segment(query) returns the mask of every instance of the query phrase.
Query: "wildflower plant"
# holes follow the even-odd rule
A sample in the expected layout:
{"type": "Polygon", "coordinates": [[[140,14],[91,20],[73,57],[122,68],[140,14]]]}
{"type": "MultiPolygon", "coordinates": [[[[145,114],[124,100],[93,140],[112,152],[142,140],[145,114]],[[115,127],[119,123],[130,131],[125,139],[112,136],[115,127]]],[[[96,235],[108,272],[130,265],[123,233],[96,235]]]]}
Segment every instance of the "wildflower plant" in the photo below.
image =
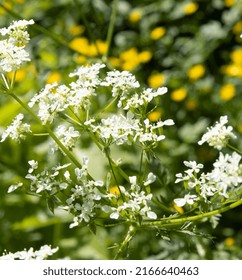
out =
{"type": "MultiPolygon", "coordinates": [[[[158,177],[162,170],[155,172],[150,168],[152,160],[159,160],[156,154],[157,150],[166,140],[166,131],[176,125],[172,119],[167,118],[150,121],[148,115],[156,109],[163,97],[168,91],[167,87],[151,88],[143,88],[131,72],[111,69],[102,60],[74,69],[69,75],[69,82],[61,84],[56,82],[44,86],[28,100],[14,93],[15,75],[25,62],[30,61],[30,56],[26,49],[30,39],[27,30],[28,25],[33,25],[34,21],[19,20],[14,22],[7,28],[0,29],[3,38],[0,42],[0,69],[5,97],[12,98],[20,104],[23,110],[2,133],[1,143],[11,140],[21,143],[32,134],[36,136],[45,134],[49,152],[53,157],[61,159],[55,165],[47,164],[44,169],[35,158],[28,160],[28,168],[24,177],[9,186],[8,192],[22,191],[45,199],[50,210],[54,213],[55,209],[62,209],[71,215],[70,229],[86,225],[94,233],[98,232],[98,227],[114,227],[124,226],[127,234],[115,247],[114,259],[127,258],[129,245],[135,237],[137,232],[152,230],[156,232],[195,230],[196,222],[216,219],[218,215],[242,204],[241,191],[242,176],[241,153],[237,148],[231,153],[221,151],[226,148],[235,149],[229,143],[231,138],[236,139],[232,126],[225,126],[229,121],[227,116],[222,116],[219,121],[204,134],[198,144],[208,143],[220,152],[210,171],[203,171],[204,165],[195,161],[183,161],[188,170],[177,174],[175,182],[183,195],[174,194],[165,204],[151,187],[155,184],[161,190],[164,186],[158,177]],[[84,139],[95,146],[106,161],[105,175],[101,178],[96,178],[96,174],[89,169],[89,158],[85,155],[80,158],[78,152],[84,143],[84,139]],[[125,159],[121,158],[116,160],[114,154],[115,149],[131,150],[137,163],[133,171],[125,169],[125,159]],[[9,71],[15,72],[10,81],[7,75],[9,71]],[[181,208],[177,213],[173,207],[181,208]],[[36,131],[36,122],[40,130],[36,131]],[[110,191],[115,186],[116,192],[110,191]]],[[[11,259],[43,259],[43,254],[31,250],[7,255],[11,259]]],[[[41,246],[44,256],[51,255],[58,250],[41,246]]]]}

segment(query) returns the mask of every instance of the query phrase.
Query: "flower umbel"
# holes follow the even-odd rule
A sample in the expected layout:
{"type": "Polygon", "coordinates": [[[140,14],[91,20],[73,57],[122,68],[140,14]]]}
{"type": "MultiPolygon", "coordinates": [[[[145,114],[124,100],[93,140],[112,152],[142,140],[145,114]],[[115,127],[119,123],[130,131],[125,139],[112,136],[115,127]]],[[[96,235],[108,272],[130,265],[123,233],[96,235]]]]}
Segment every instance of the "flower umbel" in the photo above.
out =
{"type": "Polygon", "coordinates": [[[232,126],[230,126],[226,127],[225,125],[228,121],[228,117],[226,116],[221,116],[219,122],[216,122],[215,126],[208,128],[208,132],[203,135],[201,140],[197,143],[200,145],[201,145],[206,142],[211,146],[219,150],[226,146],[230,138],[236,138],[236,135],[231,131],[233,130],[232,126]]]}

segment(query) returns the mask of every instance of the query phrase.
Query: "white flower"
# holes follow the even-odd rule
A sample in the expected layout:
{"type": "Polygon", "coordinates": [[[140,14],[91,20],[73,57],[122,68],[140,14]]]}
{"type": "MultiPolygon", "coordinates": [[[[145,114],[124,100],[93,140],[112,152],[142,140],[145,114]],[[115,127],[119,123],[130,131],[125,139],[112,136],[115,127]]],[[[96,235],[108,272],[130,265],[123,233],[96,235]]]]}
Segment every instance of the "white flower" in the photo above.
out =
{"type": "Polygon", "coordinates": [[[43,245],[39,250],[33,251],[35,250],[31,247],[30,249],[16,252],[17,253],[13,253],[9,252],[8,254],[4,254],[4,255],[0,257],[1,260],[43,260],[48,258],[48,256],[50,256],[57,252],[59,248],[57,247],[52,249],[50,245],[43,245]]]}
{"type": "Polygon", "coordinates": [[[5,141],[7,137],[9,137],[15,141],[20,142],[21,139],[25,139],[26,132],[27,133],[31,133],[30,125],[22,122],[24,115],[22,114],[18,114],[13,121],[10,126],[8,126],[6,130],[3,132],[1,141],[0,142],[4,142],[5,141]]]}
{"type": "Polygon", "coordinates": [[[21,181],[20,183],[13,185],[11,185],[8,189],[8,193],[10,193],[23,186],[23,184],[21,181]]]}
{"type": "MultiPolygon", "coordinates": [[[[59,125],[55,131],[55,133],[58,138],[64,146],[70,150],[74,148],[77,141],[80,135],[80,133],[79,132],[74,130],[74,127],[70,126],[71,127],[67,127],[63,125],[59,125]]],[[[53,143],[54,147],[53,152],[59,149],[59,147],[54,141],[53,143]]]]}
{"type": "Polygon", "coordinates": [[[134,75],[127,71],[123,71],[121,72],[117,70],[113,70],[115,71],[109,71],[107,74],[106,78],[101,84],[101,85],[106,86],[112,86],[112,96],[114,97],[120,95],[121,95],[121,99],[125,98],[128,94],[129,96],[129,91],[136,88],[139,88],[140,86],[139,82],[136,79],[134,75]]]}
{"type": "Polygon", "coordinates": [[[203,135],[201,140],[197,143],[200,145],[201,145],[206,142],[211,146],[212,146],[217,149],[220,150],[227,145],[229,139],[232,138],[236,138],[236,135],[232,133],[233,128],[230,126],[226,127],[225,125],[228,121],[228,120],[227,116],[221,116],[219,122],[216,122],[215,126],[213,127],[207,128],[208,132],[203,135]]]}
{"type": "Polygon", "coordinates": [[[203,164],[197,164],[196,161],[191,161],[187,162],[189,161],[184,161],[184,165],[190,168],[192,173],[194,172],[197,173],[203,168],[203,164]]]}
{"type": "Polygon", "coordinates": [[[182,207],[187,204],[189,205],[193,205],[199,198],[195,195],[186,194],[184,197],[185,198],[178,198],[174,199],[175,204],[180,207],[182,207]]]}
{"type": "Polygon", "coordinates": [[[30,101],[28,105],[32,107],[37,103],[39,108],[38,115],[40,118],[43,124],[46,124],[47,122],[52,123],[54,119],[58,112],[61,112],[65,110],[69,105],[67,101],[67,97],[69,94],[70,90],[67,86],[63,85],[58,85],[56,82],[52,84],[47,84],[40,92],[40,93],[34,95],[34,96],[30,101]]]}
{"type": "Polygon", "coordinates": [[[147,181],[144,182],[144,186],[150,185],[151,183],[155,182],[156,178],[156,176],[151,172],[148,174],[147,181]]]}

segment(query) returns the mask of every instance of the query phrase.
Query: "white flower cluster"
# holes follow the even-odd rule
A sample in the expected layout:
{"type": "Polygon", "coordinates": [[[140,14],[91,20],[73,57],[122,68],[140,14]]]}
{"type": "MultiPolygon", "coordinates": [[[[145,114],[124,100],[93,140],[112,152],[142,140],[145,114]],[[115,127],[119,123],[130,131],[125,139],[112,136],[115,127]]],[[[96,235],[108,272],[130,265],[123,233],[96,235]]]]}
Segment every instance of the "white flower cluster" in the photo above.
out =
{"type": "Polygon", "coordinates": [[[224,197],[228,198],[228,191],[232,190],[239,185],[242,181],[242,164],[240,164],[241,156],[234,151],[232,155],[226,154],[220,153],[219,157],[213,165],[213,170],[208,173],[201,173],[201,175],[198,174],[203,167],[203,164],[198,164],[194,161],[190,162],[183,162],[189,169],[185,171],[184,175],[180,173],[175,176],[177,176],[176,183],[183,181],[185,186],[189,191],[193,191],[194,194],[187,193],[184,198],[178,198],[174,200],[175,204],[181,207],[186,204],[191,205],[202,198],[206,203],[208,200],[208,198],[218,194],[224,197]]]}
{"type": "MultiPolygon", "coordinates": [[[[73,128],[75,127],[71,126],[67,127],[66,125],[60,125],[54,130],[55,134],[61,142],[67,149],[72,150],[74,147],[76,143],[76,142],[80,136],[80,133],[73,128]]],[[[53,145],[52,151],[53,153],[57,150],[61,148],[53,141],[53,145]]]]}
{"type": "Polygon", "coordinates": [[[31,247],[30,249],[16,252],[14,253],[9,252],[8,254],[3,254],[3,256],[0,256],[0,260],[44,260],[48,258],[48,256],[51,256],[59,250],[59,248],[57,247],[52,249],[50,245],[43,245],[45,246],[41,246],[39,250],[33,251],[35,250],[31,247]]]}
{"type": "MultiPolygon", "coordinates": [[[[80,115],[81,110],[88,111],[91,107],[91,98],[97,95],[96,91],[100,87],[104,87],[111,88],[112,96],[117,97],[118,107],[122,107],[124,111],[127,110],[145,106],[154,98],[167,93],[167,88],[160,88],[155,91],[149,88],[138,94],[133,91],[141,86],[132,74],[126,71],[111,71],[107,73],[106,77],[102,78],[99,77],[100,71],[106,65],[97,63],[92,65],[80,67],[74,72],[70,74],[70,77],[77,77],[76,81],[70,83],[69,86],[63,85],[58,85],[57,83],[49,84],[31,99],[28,106],[32,107],[38,103],[38,114],[43,124],[52,123],[58,113],[62,112],[68,108],[72,108],[75,114],[80,115]]],[[[94,120],[87,120],[86,125],[90,125],[95,131],[99,131],[100,135],[105,139],[109,139],[113,133],[115,140],[110,142],[116,142],[120,144],[126,141],[129,134],[132,134],[134,138],[139,138],[140,142],[149,141],[159,141],[165,138],[163,135],[154,140],[154,131],[164,125],[173,125],[173,120],[168,120],[164,122],[158,122],[156,126],[150,125],[148,119],[141,123],[138,123],[138,120],[128,115],[132,112],[128,112],[127,117],[122,115],[118,116],[113,116],[109,118],[101,120],[101,125],[94,126],[94,120]],[[124,132],[127,128],[128,132],[124,132]]]]}
{"type": "Polygon", "coordinates": [[[201,140],[197,143],[200,145],[201,145],[206,142],[211,146],[212,146],[217,149],[220,150],[227,145],[229,139],[232,138],[236,138],[235,134],[232,133],[233,128],[230,126],[226,127],[225,125],[228,121],[228,117],[226,116],[221,116],[219,122],[216,122],[215,126],[208,128],[208,132],[203,135],[201,140]]]}
{"type": "Polygon", "coordinates": [[[127,114],[127,118],[123,115],[114,115],[105,119],[101,119],[101,124],[95,124],[95,120],[89,120],[88,122],[84,123],[91,128],[93,132],[97,133],[98,137],[102,139],[106,143],[110,144],[115,143],[118,145],[121,145],[125,143],[130,144],[137,141],[144,143],[149,142],[155,145],[156,143],[165,139],[165,137],[163,134],[159,135],[159,129],[166,125],[169,126],[174,124],[173,120],[169,119],[163,122],[159,121],[155,124],[150,123],[149,119],[146,119],[142,122],[131,114],[127,114]]]}
{"type": "Polygon", "coordinates": [[[73,222],[70,226],[70,228],[77,227],[83,220],[87,223],[90,221],[91,217],[94,217],[96,213],[95,210],[101,208],[101,206],[98,202],[104,197],[107,196],[99,191],[99,188],[103,187],[103,181],[96,181],[88,179],[88,173],[87,169],[88,165],[88,158],[84,157],[82,160],[82,168],[76,168],[75,170],[76,180],[75,178],[76,184],[71,190],[71,195],[66,201],[67,206],[61,206],[62,209],[66,210],[74,215],[73,222]]]}
{"type": "Polygon", "coordinates": [[[26,30],[28,25],[34,24],[34,20],[20,20],[18,21],[14,21],[8,28],[4,28],[0,29],[0,34],[3,36],[8,36],[8,38],[0,41],[0,72],[8,72],[17,70],[21,67],[23,63],[30,60],[28,52],[24,49],[29,40],[29,35],[26,30]]]}
{"type": "MultiPolygon", "coordinates": [[[[131,220],[137,220],[137,217],[152,219],[156,219],[157,217],[156,213],[152,211],[148,204],[152,198],[152,194],[146,194],[141,188],[137,182],[137,176],[133,176],[129,178],[131,186],[131,190],[127,191],[123,186],[119,186],[119,190],[121,191],[121,194],[125,201],[119,201],[115,203],[116,205],[115,207],[105,206],[102,207],[103,211],[107,212],[111,212],[110,218],[114,219],[118,219],[120,216],[127,219],[127,217],[131,220]]],[[[152,183],[156,180],[156,176],[152,173],[149,173],[147,180],[142,185],[146,186],[152,183]]],[[[108,197],[112,200],[114,198],[111,196],[108,197]]]]}
{"type": "Polygon", "coordinates": [[[31,133],[30,125],[22,122],[24,115],[22,114],[18,114],[12,122],[10,126],[8,126],[6,130],[3,132],[1,141],[0,142],[4,142],[9,136],[12,140],[19,142],[20,142],[21,139],[25,139],[26,135],[26,133],[31,133]]]}
{"type": "MultiPolygon", "coordinates": [[[[54,167],[50,170],[45,170],[39,173],[35,174],[38,168],[38,162],[34,160],[32,160],[28,162],[30,166],[28,173],[25,177],[26,179],[30,180],[30,191],[37,193],[37,194],[46,191],[51,195],[55,194],[59,191],[66,189],[68,186],[69,173],[67,170],[63,175],[63,170],[67,168],[70,164],[60,165],[56,167],[54,167]]],[[[10,188],[12,187],[11,185],[10,188]]]]}

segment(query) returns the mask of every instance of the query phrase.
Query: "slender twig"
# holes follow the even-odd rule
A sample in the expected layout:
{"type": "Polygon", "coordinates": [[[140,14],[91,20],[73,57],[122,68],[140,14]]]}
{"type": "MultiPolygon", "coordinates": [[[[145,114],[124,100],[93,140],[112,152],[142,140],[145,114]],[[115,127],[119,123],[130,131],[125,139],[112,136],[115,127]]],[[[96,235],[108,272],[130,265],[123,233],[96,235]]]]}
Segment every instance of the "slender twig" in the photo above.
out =
{"type": "Polygon", "coordinates": [[[177,225],[182,224],[186,222],[191,222],[196,221],[209,217],[228,211],[241,205],[242,203],[242,199],[239,199],[239,200],[229,205],[219,209],[214,210],[209,212],[196,215],[188,217],[173,219],[167,218],[161,219],[157,221],[149,222],[143,222],[142,227],[165,227],[168,225],[177,225]]]}
{"type": "Polygon", "coordinates": [[[48,133],[50,136],[57,144],[61,149],[69,158],[78,168],[82,168],[82,166],[81,164],[74,156],[62,143],[59,139],[54,133],[48,125],[43,125],[41,121],[37,115],[19,98],[13,93],[9,91],[9,95],[13,97],[31,116],[40,124],[41,124],[48,133]]]}
{"type": "Polygon", "coordinates": [[[107,60],[109,53],[112,39],[114,30],[115,22],[117,13],[118,1],[119,0],[114,0],[113,3],[112,11],[109,25],[108,30],[106,41],[107,46],[107,50],[105,56],[106,60],[107,60]]]}
{"type": "Polygon", "coordinates": [[[242,155],[242,152],[240,150],[229,144],[227,144],[227,147],[241,155],[242,155]]]}
{"type": "Polygon", "coordinates": [[[132,224],[129,228],[129,229],[126,236],[121,245],[115,257],[113,258],[116,260],[118,259],[123,255],[129,244],[129,243],[135,234],[136,232],[136,226],[135,228],[132,224]]]}

